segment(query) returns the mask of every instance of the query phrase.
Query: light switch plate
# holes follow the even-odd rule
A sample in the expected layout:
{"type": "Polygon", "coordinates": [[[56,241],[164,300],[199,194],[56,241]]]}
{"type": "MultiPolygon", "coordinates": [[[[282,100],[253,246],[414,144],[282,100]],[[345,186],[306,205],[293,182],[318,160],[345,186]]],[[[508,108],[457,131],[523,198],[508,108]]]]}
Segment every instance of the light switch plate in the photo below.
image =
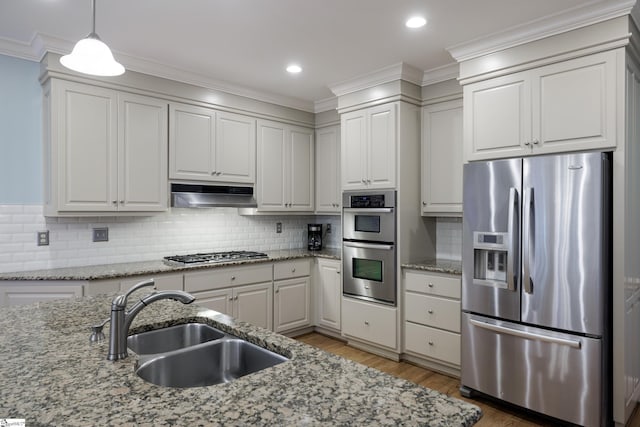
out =
{"type": "Polygon", "coordinates": [[[43,231],[37,232],[37,245],[40,246],[48,246],[49,244],[49,231],[47,230],[43,231]]]}
{"type": "Polygon", "coordinates": [[[282,233],[282,223],[280,222],[279,221],[276,225],[276,233],[282,233]]]}
{"type": "Polygon", "coordinates": [[[332,230],[332,228],[330,223],[326,224],[326,232],[327,234],[331,234],[332,230]]]}
{"type": "Polygon", "coordinates": [[[109,240],[108,235],[108,227],[104,227],[102,228],[93,228],[93,242],[105,242],[109,240]]]}

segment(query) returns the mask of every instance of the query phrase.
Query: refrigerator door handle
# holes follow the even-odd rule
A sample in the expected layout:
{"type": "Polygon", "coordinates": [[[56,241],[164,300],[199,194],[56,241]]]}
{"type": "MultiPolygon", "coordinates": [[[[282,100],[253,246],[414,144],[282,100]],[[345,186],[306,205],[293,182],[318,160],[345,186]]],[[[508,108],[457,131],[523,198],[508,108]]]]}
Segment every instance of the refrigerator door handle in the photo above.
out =
{"type": "Polygon", "coordinates": [[[514,269],[514,262],[516,258],[515,252],[518,247],[518,233],[519,225],[517,222],[517,215],[520,210],[519,207],[519,200],[516,188],[511,187],[509,191],[509,201],[508,232],[507,263],[507,290],[515,291],[517,287],[517,278],[514,276],[518,269],[514,269]]]}
{"type": "Polygon", "coordinates": [[[523,232],[522,230],[523,238],[523,275],[522,279],[524,292],[531,294],[533,293],[533,284],[531,278],[531,266],[530,257],[531,253],[532,227],[531,214],[534,208],[534,188],[530,188],[527,190],[523,190],[524,195],[524,199],[523,232]]]}
{"type": "Polygon", "coordinates": [[[475,326],[489,330],[497,333],[510,335],[522,338],[536,341],[540,341],[562,345],[565,345],[573,348],[580,349],[582,345],[580,341],[554,337],[536,333],[523,331],[518,330],[473,319],[469,319],[469,323],[475,326]]]}

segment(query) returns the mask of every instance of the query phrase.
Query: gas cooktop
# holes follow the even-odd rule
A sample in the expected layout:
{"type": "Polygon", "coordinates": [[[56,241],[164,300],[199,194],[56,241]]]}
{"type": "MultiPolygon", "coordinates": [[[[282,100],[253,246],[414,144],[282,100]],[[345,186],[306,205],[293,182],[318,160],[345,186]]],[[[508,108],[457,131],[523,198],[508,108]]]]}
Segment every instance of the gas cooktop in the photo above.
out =
{"type": "Polygon", "coordinates": [[[224,262],[236,261],[254,259],[268,258],[267,254],[259,252],[247,251],[229,251],[225,252],[198,253],[194,254],[169,256],[164,257],[164,262],[170,265],[178,265],[182,266],[224,262]]]}

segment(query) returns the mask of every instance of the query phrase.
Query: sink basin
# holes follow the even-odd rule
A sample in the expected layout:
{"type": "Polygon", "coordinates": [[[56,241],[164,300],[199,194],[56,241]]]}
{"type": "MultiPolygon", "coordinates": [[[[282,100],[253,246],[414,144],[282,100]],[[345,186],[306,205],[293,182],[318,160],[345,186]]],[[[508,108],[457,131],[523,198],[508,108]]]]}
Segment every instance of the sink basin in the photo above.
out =
{"type": "Polygon", "coordinates": [[[205,324],[199,323],[188,323],[164,328],[132,335],[127,338],[127,344],[128,348],[139,355],[163,353],[223,338],[225,334],[217,329],[205,324]]]}
{"type": "Polygon", "coordinates": [[[243,340],[227,338],[223,340],[175,351],[167,354],[158,355],[141,363],[135,372],[143,379],[156,385],[181,388],[205,386],[229,382],[235,379],[287,361],[289,359],[243,340]]]}

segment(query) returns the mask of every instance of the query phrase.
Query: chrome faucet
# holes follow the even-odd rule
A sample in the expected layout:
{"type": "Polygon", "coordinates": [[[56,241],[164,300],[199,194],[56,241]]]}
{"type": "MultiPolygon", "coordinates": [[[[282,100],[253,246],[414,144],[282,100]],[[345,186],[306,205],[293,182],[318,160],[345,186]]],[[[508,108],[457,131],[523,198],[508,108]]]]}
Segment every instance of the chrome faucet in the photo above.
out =
{"type": "MultiPolygon", "coordinates": [[[[153,278],[136,284],[123,295],[116,296],[112,302],[110,320],[111,325],[110,329],[109,348],[107,359],[113,361],[124,359],[128,356],[127,349],[127,337],[129,329],[133,320],[144,307],[156,301],[164,299],[172,299],[187,304],[191,303],[196,299],[191,295],[182,291],[175,290],[159,292],[155,291],[143,298],[127,311],[126,308],[128,298],[130,294],[141,288],[151,286],[156,287],[153,278]]],[[[107,321],[102,324],[92,328],[96,335],[96,328],[104,326],[107,321]]]]}

